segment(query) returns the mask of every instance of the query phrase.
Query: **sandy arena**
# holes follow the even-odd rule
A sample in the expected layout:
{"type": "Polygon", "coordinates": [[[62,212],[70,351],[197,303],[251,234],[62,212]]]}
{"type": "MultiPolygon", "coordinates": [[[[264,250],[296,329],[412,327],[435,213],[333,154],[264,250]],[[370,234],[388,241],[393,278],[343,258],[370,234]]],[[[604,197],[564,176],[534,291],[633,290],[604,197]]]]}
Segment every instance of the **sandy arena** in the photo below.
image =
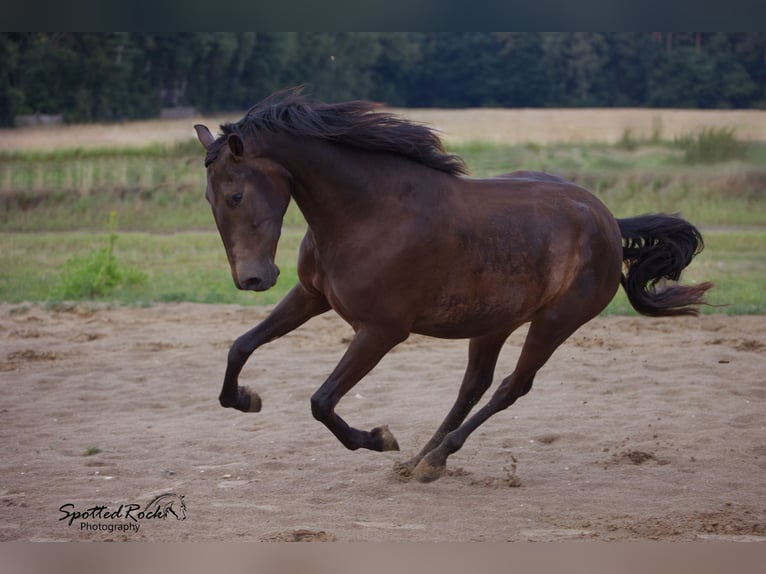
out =
{"type": "MultiPolygon", "coordinates": [[[[403,450],[399,453],[348,452],[310,413],[309,398],[340,357],[353,331],[332,313],[314,319],[303,328],[256,351],[241,378],[263,397],[263,412],[244,415],[216,404],[227,352],[232,340],[266,315],[267,309],[187,304],[158,305],[144,309],[79,306],[53,311],[40,307],[2,304],[0,308],[0,413],[0,540],[263,541],[412,541],[721,540],[766,541],[766,316],[657,319],[614,317],[596,319],[576,332],[541,370],[531,393],[483,425],[448,463],[448,474],[433,484],[399,481],[392,468],[424,445],[453,402],[466,360],[468,342],[412,337],[393,352],[340,402],[338,412],[359,429],[388,423],[403,450]],[[136,514],[162,493],[175,496],[173,512],[161,517],[136,514]],[[73,521],[67,510],[83,515],[73,521]]],[[[499,360],[497,380],[512,370],[525,329],[511,336],[499,360]]]]}

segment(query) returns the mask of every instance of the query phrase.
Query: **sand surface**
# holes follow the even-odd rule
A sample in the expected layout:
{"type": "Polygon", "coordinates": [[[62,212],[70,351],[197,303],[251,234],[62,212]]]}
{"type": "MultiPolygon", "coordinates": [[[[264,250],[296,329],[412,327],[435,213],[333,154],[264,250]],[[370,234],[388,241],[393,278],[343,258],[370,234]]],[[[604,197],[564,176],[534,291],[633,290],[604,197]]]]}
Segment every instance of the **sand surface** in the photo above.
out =
{"type": "MultiPolygon", "coordinates": [[[[309,397],[336,364],[353,331],[331,312],[255,352],[241,378],[263,396],[263,412],[246,414],[218,407],[217,399],[228,347],[233,339],[265,316],[267,309],[173,303],[140,309],[78,306],[52,312],[41,307],[2,304],[0,314],[0,540],[96,540],[219,541],[320,540],[359,541],[766,540],[766,316],[661,319],[615,317],[595,319],[572,336],[539,373],[532,392],[482,426],[448,462],[448,474],[432,484],[398,481],[392,466],[417,451],[431,435],[454,399],[466,360],[467,342],[413,337],[397,348],[340,402],[338,412],[359,429],[388,424],[400,443],[401,453],[348,452],[310,413],[309,397]],[[142,509],[162,493],[184,498],[165,519],[125,517],[128,507],[142,509]],[[100,515],[69,521],[62,509],[81,512],[101,506],[100,515]],[[139,530],[117,530],[129,523],[139,530]]],[[[525,332],[523,328],[508,340],[498,364],[498,379],[512,370],[525,332]]]]}

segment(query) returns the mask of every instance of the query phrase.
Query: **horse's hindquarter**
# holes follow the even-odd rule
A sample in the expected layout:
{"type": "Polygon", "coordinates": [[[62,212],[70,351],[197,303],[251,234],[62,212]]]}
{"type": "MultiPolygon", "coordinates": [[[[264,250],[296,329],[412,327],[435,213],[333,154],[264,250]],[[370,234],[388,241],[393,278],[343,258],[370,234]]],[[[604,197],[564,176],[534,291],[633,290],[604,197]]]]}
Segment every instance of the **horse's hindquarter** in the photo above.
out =
{"type": "Polygon", "coordinates": [[[605,285],[610,299],[618,285],[621,260],[620,236],[614,219],[606,208],[586,190],[560,182],[501,180],[466,180],[455,199],[456,206],[439,233],[439,249],[424,262],[424,275],[430,282],[419,314],[413,326],[413,331],[444,336],[473,336],[499,328],[528,321],[535,313],[567,292],[575,282],[587,277],[594,287],[605,285]]]}

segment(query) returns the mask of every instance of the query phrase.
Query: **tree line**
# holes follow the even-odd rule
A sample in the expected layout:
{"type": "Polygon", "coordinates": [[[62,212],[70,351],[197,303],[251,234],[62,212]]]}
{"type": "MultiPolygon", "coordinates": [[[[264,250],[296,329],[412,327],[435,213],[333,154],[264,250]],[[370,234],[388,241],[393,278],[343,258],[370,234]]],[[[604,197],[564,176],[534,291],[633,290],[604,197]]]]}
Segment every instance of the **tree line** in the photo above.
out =
{"type": "Polygon", "coordinates": [[[246,109],[277,89],[306,83],[315,97],[327,101],[364,98],[404,107],[593,107],[750,108],[766,108],[766,33],[651,32],[631,33],[436,32],[388,33],[320,32],[151,33],[32,33],[0,33],[0,124],[12,125],[15,116],[23,114],[62,114],[68,122],[112,121],[156,117],[163,108],[189,106],[206,113],[246,109]]]}

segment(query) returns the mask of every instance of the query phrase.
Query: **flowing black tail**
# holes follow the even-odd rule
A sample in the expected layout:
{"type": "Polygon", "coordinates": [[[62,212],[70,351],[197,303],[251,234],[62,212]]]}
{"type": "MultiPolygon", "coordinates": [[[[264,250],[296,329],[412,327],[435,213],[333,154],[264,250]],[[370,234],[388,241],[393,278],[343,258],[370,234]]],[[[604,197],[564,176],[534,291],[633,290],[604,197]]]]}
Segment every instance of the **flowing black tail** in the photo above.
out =
{"type": "Polygon", "coordinates": [[[714,285],[708,282],[692,286],[670,285],[658,287],[658,282],[663,279],[678,281],[683,269],[688,266],[694,256],[702,251],[704,244],[701,234],[692,224],[677,216],[653,214],[617,220],[623,240],[623,259],[628,270],[621,276],[621,282],[631,304],[639,313],[651,316],[695,315],[699,312],[693,305],[706,304],[704,293],[714,285]]]}

